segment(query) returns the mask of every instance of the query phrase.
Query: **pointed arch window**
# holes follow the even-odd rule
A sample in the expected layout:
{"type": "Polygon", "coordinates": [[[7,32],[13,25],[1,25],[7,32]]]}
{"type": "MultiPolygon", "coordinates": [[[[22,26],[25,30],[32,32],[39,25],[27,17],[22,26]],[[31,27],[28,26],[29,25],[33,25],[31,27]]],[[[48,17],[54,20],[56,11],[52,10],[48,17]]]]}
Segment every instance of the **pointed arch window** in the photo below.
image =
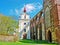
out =
{"type": "Polygon", "coordinates": [[[51,25],[50,22],[50,8],[48,6],[45,11],[45,19],[46,27],[49,27],[51,25]]]}

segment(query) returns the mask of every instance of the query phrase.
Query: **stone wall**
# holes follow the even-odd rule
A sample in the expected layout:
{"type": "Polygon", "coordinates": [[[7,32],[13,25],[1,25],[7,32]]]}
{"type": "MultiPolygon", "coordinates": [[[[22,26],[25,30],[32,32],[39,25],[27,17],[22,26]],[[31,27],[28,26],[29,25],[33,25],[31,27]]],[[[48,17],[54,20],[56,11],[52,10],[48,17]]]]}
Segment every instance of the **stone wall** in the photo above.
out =
{"type": "Polygon", "coordinates": [[[13,35],[0,35],[0,41],[12,42],[14,42],[18,41],[18,37],[13,35]]]}
{"type": "Polygon", "coordinates": [[[56,32],[57,42],[60,43],[60,25],[56,30],[56,32]]]}

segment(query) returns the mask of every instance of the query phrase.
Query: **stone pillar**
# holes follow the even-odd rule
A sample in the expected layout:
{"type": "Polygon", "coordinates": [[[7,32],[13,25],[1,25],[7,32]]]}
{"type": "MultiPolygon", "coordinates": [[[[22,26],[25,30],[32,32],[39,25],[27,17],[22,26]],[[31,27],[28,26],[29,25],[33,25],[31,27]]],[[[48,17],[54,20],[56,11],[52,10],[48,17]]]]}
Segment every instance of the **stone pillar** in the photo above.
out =
{"type": "Polygon", "coordinates": [[[42,40],[45,40],[45,32],[44,27],[44,23],[42,23],[42,40]]]}
{"type": "Polygon", "coordinates": [[[34,30],[35,40],[36,38],[36,29],[34,25],[34,30]]]}
{"type": "Polygon", "coordinates": [[[38,41],[39,39],[39,27],[38,29],[38,41]]]}

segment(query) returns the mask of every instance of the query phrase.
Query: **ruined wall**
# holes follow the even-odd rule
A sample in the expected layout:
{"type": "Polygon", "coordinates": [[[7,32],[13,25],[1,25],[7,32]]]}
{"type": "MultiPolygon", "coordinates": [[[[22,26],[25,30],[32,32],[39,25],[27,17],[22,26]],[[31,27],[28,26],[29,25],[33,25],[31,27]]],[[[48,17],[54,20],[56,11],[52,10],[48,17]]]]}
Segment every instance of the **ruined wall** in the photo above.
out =
{"type": "Polygon", "coordinates": [[[14,42],[18,41],[18,37],[17,36],[9,35],[0,35],[0,41],[10,42],[14,42]]]}

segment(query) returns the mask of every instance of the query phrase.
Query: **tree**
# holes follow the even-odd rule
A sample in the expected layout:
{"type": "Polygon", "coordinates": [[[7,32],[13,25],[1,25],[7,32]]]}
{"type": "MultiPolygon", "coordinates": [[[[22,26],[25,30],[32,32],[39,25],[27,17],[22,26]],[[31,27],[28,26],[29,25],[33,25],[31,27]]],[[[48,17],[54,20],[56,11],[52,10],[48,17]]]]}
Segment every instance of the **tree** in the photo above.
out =
{"type": "Polygon", "coordinates": [[[0,34],[13,34],[14,32],[14,28],[15,30],[17,26],[18,28],[18,22],[17,21],[12,19],[12,18],[5,16],[1,14],[0,15],[0,34]]]}

